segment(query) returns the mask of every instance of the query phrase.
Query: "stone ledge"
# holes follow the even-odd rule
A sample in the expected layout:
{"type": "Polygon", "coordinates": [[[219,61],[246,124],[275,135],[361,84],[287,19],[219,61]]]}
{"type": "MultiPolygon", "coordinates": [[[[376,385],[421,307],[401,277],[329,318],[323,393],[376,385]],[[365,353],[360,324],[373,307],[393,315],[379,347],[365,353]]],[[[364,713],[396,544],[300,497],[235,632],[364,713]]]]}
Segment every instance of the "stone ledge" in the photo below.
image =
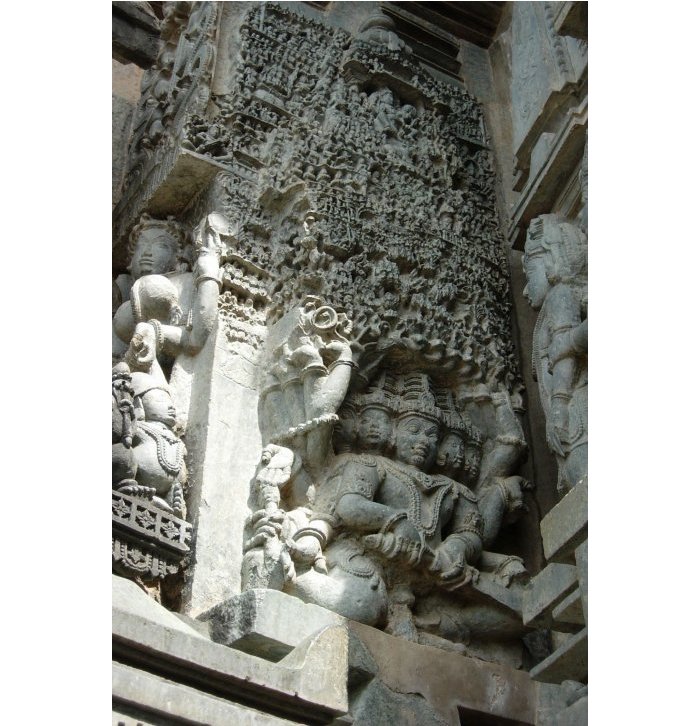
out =
{"type": "Polygon", "coordinates": [[[551,563],[533,579],[523,595],[523,621],[525,625],[536,625],[551,626],[551,610],[559,604],[577,585],[578,570],[575,566],[555,563],[551,563]]]}
{"type": "Polygon", "coordinates": [[[332,625],[344,625],[345,619],[315,604],[309,604],[277,590],[252,589],[234,597],[198,616],[198,620],[209,623],[212,641],[273,661],[279,661],[307,638],[332,625]]]}
{"type": "Polygon", "coordinates": [[[554,652],[529,672],[534,680],[550,683],[560,683],[565,680],[585,681],[587,679],[588,663],[587,656],[588,652],[587,627],[573,636],[554,652]]]}
{"type": "Polygon", "coordinates": [[[575,487],[542,519],[540,527],[542,536],[544,554],[547,561],[566,562],[571,558],[576,550],[587,538],[588,513],[587,508],[587,480],[583,480],[575,487]]]}
{"type": "MultiPolygon", "coordinates": [[[[327,627],[319,634],[306,639],[280,663],[275,664],[210,641],[176,615],[164,609],[133,584],[124,580],[115,587],[115,605],[113,609],[113,657],[119,664],[197,691],[205,697],[214,696],[243,707],[268,713],[280,718],[302,719],[308,723],[326,723],[348,711],[347,688],[348,635],[346,627],[327,627]]],[[[143,693],[142,703],[147,702],[147,694],[143,693]]]]}
{"type": "Polygon", "coordinates": [[[511,215],[511,220],[508,230],[508,241],[514,249],[523,250],[529,222],[539,215],[550,212],[572,172],[580,161],[585,146],[588,116],[586,96],[579,106],[568,110],[566,120],[552,137],[545,157],[537,169],[529,169],[527,182],[511,215]]]}
{"type": "Polygon", "coordinates": [[[378,666],[377,676],[392,692],[406,694],[420,694],[448,724],[455,726],[460,724],[459,711],[483,718],[508,719],[509,723],[535,724],[536,718],[538,684],[531,680],[527,672],[467,656],[445,652],[436,648],[407,641],[358,623],[349,622],[348,627],[358,638],[378,666]]]}
{"type": "Polygon", "coordinates": [[[114,722],[125,722],[125,717],[137,719],[138,723],[152,724],[163,723],[162,719],[174,718],[179,723],[182,718],[194,723],[205,723],[214,726],[226,726],[233,724],[240,726],[280,726],[297,723],[239,705],[141,670],[113,662],[113,674],[112,679],[114,722]]]}

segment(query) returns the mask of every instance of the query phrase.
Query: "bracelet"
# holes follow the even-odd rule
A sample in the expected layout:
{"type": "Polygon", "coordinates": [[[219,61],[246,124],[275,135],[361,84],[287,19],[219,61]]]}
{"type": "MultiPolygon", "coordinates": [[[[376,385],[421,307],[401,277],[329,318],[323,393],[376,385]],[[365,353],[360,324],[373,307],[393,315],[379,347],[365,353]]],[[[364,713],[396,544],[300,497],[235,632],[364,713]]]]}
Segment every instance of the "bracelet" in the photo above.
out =
{"type": "Polygon", "coordinates": [[[408,513],[404,511],[397,511],[388,518],[384,523],[378,532],[385,535],[390,529],[394,525],[398,522],[405,519],[408,520],[408,513]]]}
{"type": "Polygon", "coordinates": [[[204,281],[209,280],[216,282],[220,291],[222,287],[222,281],[216,276],[202,274],[197,277],[194,282],[195,288],[198,288],[200,284],[204,281]]]}
{"type": "Polygon", "coordinates": [[[332,363],[328,367],[328,371],[331,372],[336,367],[340,365],[344,365],[348,366],[352,368],[357,368],[357,364],[356,364],[351,360],[338,359],[332,363]]]}
{"type": "Polygon", "coordinates": [[[153,326],[156,336],[156,352],[162,351],[164,343],[164,336],[161,323],[155,319],[150,319],[148,323],[153,326]]]}

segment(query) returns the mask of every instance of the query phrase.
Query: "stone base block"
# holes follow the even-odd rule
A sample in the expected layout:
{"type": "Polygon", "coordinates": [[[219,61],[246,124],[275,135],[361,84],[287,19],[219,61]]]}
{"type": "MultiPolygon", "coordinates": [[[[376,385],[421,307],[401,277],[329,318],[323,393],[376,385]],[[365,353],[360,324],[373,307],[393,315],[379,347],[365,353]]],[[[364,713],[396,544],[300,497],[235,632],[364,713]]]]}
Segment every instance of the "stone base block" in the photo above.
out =
{"type": "Polygon", "coordinates": [[[211,636],[214,641],[274,662],[279,661],[307,638],[332,625],[342,625],[346,620],[330,611],[313,604],[307,604],[296,598],[276,590],[252,589],[230,599],[200,615],[197,620],[209,623],[211,636]]]}

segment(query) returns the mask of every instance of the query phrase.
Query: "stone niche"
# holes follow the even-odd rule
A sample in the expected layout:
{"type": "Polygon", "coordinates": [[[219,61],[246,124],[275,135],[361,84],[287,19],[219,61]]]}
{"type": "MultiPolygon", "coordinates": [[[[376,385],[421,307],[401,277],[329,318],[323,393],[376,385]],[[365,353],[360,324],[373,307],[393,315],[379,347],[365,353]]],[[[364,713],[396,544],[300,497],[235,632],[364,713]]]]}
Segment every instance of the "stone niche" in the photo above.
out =
{"type": "Polygon", "coordinates": [[[125,181],[114,215],[113,418],[113,562],[119,581],[115,720],[142,719],[145,712],[188,718],[197,701],[214,722],[277,723],[326,721],[460,723],[473,716],[507,719],[498,723],[534,723],[539,688],[525,673],[539,654],[537,627],[523,622],[523,598],[542,559],[532,481],[524,477],[523,384],[512,332],[509,273],[490,136],[481,103],[456,80],[422,66],[378,5],[326,22],[320,3],[163,3],[157,62],[144,72],[130,140],[125,181]],[[176,676],[176,660],[190,675],[176,676]]]}

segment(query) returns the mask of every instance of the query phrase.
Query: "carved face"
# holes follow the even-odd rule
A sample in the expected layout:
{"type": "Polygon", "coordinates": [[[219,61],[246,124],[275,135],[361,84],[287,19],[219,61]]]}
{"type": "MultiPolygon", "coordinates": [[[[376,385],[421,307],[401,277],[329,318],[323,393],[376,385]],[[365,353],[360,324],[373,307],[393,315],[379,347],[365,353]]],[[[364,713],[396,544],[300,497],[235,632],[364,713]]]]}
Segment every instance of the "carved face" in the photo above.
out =
{"type": "Polygon", "coordinates": [[[437,423],[417,415],[410,415],[398,421],[396,435],[396,455],[399,460],[425,471],[429,469],[435,462],[437,454],[439,432],[437,423]]]}
{"type": "Polygon", "coordinates": [[[376,451],[384,449],[389,442],[392,431],[392,420],[390,415],[387,411],[377,408],[365,408],[362,412],[359,420],[358,431],[358,440],[361,447],[366,450],[372,450],[376,451]]]}
{"type": "Polygon", "coordinates": [[[137,240],[131,262],[131,274],[135,280],[146,274],[162,274],[175,269],[178,244],[176,239],[163,228],[153,227],[142,230],[137,240]]]}
{"type": "Polygon", "coordinates": [[[146,421],[157,421],[162,423],[171,428],[175,425],[175,421],[176,411],[169,394],[165,391],[161,389],[151,389],[144,394],[142,398],[142,403],[146,421]]]}
{"type": "Polygon", "coordinates": [[[465,463],[464,467],[467,474],[467,482],[473,482],[477,480],[480,472],[481,456],[481,448],[474,446],[470,446],[466,448],[465,457],[465,463]]]}
{"type": "Polygon", "coordinates": [[[533,308],[538,309],[541,307],[549,290],[550,286],[546,276],[545,257],[543,254],[526,254],[523,259],[523,266],[527,278],[527,282],[523,294],[533,308]]]}
{"type": "Polygon", "coordinates": [[[350,450],[356,434],[355,428],[356,426],[356,418],[354,414],[347,410],[339,410],[339,420],[334,424],[333,439],[334,446],[336,453],[341,453],[350,450]]]}
{"type": "Polygon", "coordinates": [[[446,469],[453,471],[458,471],[464,466],[465,458],[465,448],[463,440],[459,434],[452,432],[448,432],[445,436],[440,444],[437,457],[438,463],[446,469]]]}

